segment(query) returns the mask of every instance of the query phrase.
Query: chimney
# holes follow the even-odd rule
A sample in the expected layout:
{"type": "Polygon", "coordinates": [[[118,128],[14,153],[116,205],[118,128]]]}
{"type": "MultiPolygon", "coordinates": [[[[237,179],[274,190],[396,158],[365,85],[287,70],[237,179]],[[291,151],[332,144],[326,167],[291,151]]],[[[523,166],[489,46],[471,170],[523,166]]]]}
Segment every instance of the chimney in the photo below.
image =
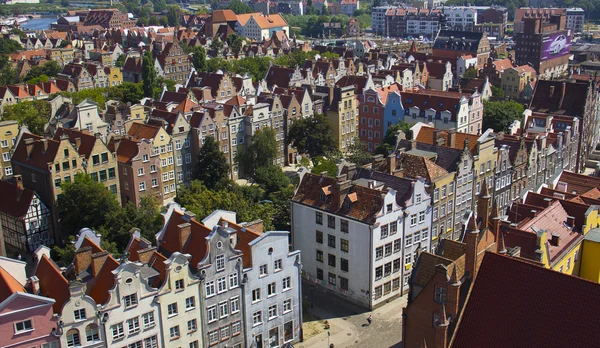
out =
{"type": "Polygon", "coordinates": [[[23,191],[23,187],[22,176],[20,175],[14,175],[15,183],[16,181],[17,190],[21,191],[22,189],[23,191]]]}
{"type": "Polygon", "coordinates": [[[465,259],[465,269],[468,273],[470,278],[475,278],[477,273],[477,248],[479,233],[475,219],[475,217],[472,213],[467,223],[466,233],[464,238],[466,246],[465,259]]]}
{"type": "Polygon", "coordinates": [[[79,249],[75,251],[73,264],[75,269],[76,275],[78,275],[89,267],[92,261],[92,252],[91,247],[87,246],[89,247],[84,247],[79,249]]]}
{"type": "Polygon", "coordinates": [[[397,162],[396,155],[393,153],[387,156],[387,160],[388,174],[393,175],[394,172],[396,168],[396,160],[397,162]]]}
{"type": "Polygon", "coordinates": [[[107,251],[102,251],[104,252],[99,252],[91,255],[92,263],[91,261],[92,267],[92,273],[93,277],[96,277],[99,273],[106,260],[107,259],[109,254],[107,251]]]}
{"type": "Polygon", "coordinates": [[[48,143],[47,139],[43,138],[44,139],[40,139],[40,141],[43,147],[43,152],[45,153],[47,151],[48,147],[48,143]]]}
{"type": "Polygon", "coordinates": [[[575,226],[575,217],[571,216],[567,216],[567,220],[566,223],[572,228],[576,227],[575,226]]]}
{"type": "Polygon", "coordinates": [[[40,288],[39,284],[39,280],[37,276],[33,276],[31,277],[30,277],[29,281],[31,288],[32,294],[37,295],[39,295],[40,288]]]}
{"type": "Polygon", "coordinates": [[[552,233],[551,238],[550,244],[557,247],[560,246],[560,236],[558,234],[552,233]]]}
{"type": "Polygon", "coordinates": [[[338,207],[341,207],[343,203],[343,198],[346,194],[351,185],[351,181],[346,179],[348,177],[345,175],[339,175],[336,181],[335,188],[336,190],[338,207]]]}
{"type": "Polygon", "coordinates": [[[75,146],[78,151],[81,145],[81,138],[79,137],[78,136],[75,140],[75,146]]]}
{"type": "Polygon", "coordinates": [[[456,130],[452,129],[448,131],[448,140],[449,142],[448,147],[453,148],[455,148],[456,144],[456,130]]]}
{"type": "Polygon", "coordinates": [[[191,225],[188,221],[177,226],[178,230],[178,245],[179,251],[183,252],[185,245],[191,234],[191,225]]]}
{"type": "Polygon", "coordinates": [[[184,216],[183,215],[184,220],[189,222],[191,221],[195,221],[196,219],[196,214],[188,210],[189,211],[185,211],[184,216]]]}
{"type": "Polygon", "coordinates": [[[150,247],[145,249],[137,251],[138,255],[138,259],[140,263],[144,264],[148,264],[152,256],[156,250],[156,247],[150,247]]]}
{"type": "Polygon", "coordinates": [[[32,138],[29,138],[25,139],[25,140],[27,156],[29,158],[31,155],[34,145],[35,140],[32,138]]]}

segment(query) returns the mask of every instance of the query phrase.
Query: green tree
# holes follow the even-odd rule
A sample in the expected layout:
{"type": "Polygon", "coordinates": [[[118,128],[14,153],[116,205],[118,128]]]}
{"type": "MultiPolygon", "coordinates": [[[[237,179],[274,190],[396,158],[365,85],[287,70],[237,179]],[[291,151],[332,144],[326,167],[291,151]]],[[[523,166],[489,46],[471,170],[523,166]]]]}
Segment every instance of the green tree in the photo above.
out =
{"type": "Polygon", "coordinates": [[[333,133],[332,127],[326,116],[321,114],[316,114],[312,117],[297,119],[289,129],[287,141],[302,154],[308,154],[312,159],[320,155],[324,155],[325,153],[336,149],[336,143],[332,135],[333,133]]]}
{"type": "Polygon", "coordinates": [[[477,71],[475,68],[471,67],[467,68],[469,69],[466,69],[462,77],[466,79],[470,79],[478,77],[477,76],[477,71]]]}
{"type": "Polygon", "coordinates": [[[60,48],[64,48],[72,44],[73,43],[69,40],[62,40],[59,46],[60,48]]]}
{"type": "Polygon", "coordinates": [[[227,39],[226,41],[228,45],[235,54],[239,53],[243,45],[244,39],[240,36],[235,34],[231,34],[227,39]]]}
{"type": "Polygon", "coordinates": [[[213,39],[209,47],[210,47],[210,49],[218,51],[222,49],[224,46],[223,42],[219,39],[221,38],[215,37],[217,38],[213,39]]]}
{"type": "Polygon", "coordinates": [[[492,85],[491,88],[493,98],[494,97],[499,98],[501,99],[505,97],[505,95],[504,91],[500,88],[492,85]]]}
{"type": "Polygon", "coordinates": [[[504,131],[504,132],[508,131],[508,126],[516,120],[522,120],[524,110],[524,106],[521,104],[511,100],[511,101],[484,101],[483,124],[483,130],[490,128],[497,132],[504,131]]]}
{"type": "Polygon", "coordinates": [[[12,64],[7,55],[0,55],[0,86],[5,86],[15,84],[19,82],[20,78],[17,70],[12,67],[12,64]]]}
{"type": "Polygon", "coordinates": [[[144,92],[143,90],[142,83],[123,82],[121,85],[117,86],[110,87],[106,89],[106,97],[110,100],[118,100],[124,103],[129,103],[134,104],[139,103],[144,96],[144,92]]]}
{"type": "Polygon", "coordinates": [[[154,12],[161,12],[167,9],[167,2],[164,0],[155,0],[153,3],[153,8],[154,12]]]}
{"type": "Polygon", "coordinates": [[[389,126],[384,137],[382,144],[376,148],[376,154],[381,154],[385,156],[389,155],[395,149],[397,141],[397,131],[403,131],[407,140],[412,138],[412,132],[410,129],[411,125],[403,121],[399,121],[399,122],[393,125],[389,126]]]}
{"type": "Polygon", "coordinates": [[[207,71],[212,72],[216,72],[217,70],[228,71],[233,71],[233,66],[230,62],[225,60],[226,59],[218,58],[211,58],[213,59],[209,59],[206,61],[207,67],[207,71]]]}
{"type": "Polygon", "coordinates": [[[363,165],[371,162],[372,155],[368,151],[366,144],[361,142],[359,138],[357,136],[348,148],[348,153],[347,160],[358,165],[363,165]]]}
{"type": "Polygon", "coordinates": [[[229,178],[229,165],[223,152],[220,150],[218,142],[211,135],[205,138],[204,143],[198,153],[198,159],[195,171],[195,178],[203,182],[204,185],[209,189],[214,189],[220,183],[229,178]]]}
{"type": "Polygon", "coordinates": [[[205,49],[201,46],[196,46],[191,49],[192,57],[192,62],[195,69],[200,72],[203,71],[207,71],[207,66],[206,53],[205,49]]]}
{"type": "Polygon", "coordinates": [[[144,97],[154,97],[154,88],[157,84],[156,85],[157,76],[155,68],[155,63],[151,53],[149,51],[145,51],[143,56],[142,65],[142,74],[144,97]]]}
{"type": "Polygon", "coordinates": [[[269,194],[280,190],[290,185],[290,181],[283,171],[280,166],[274,165],[267,165],[269,166],[260,167],[256,169],[256,183],[263,187],[265,191],[269,194]]]}
{"type": "Polygon", "coordinates": [[[72,98],[74,104],[78,104],[87,99],[94,102],[98,104],[98,108],[101,110],[105,109],[106,98],[105,94],[107,90],[104,88],[93,88],[89,89],[86,89],[75,92],[62,92],[59,94],[72,98]]]}
{"type": "Polygon", "coordinates": [[[75,234],[82,228],[87,227],[97,231],[102,227],[107,225],[108,217],[112,215],[117,214],[120,207],[115,195],[109,192],[102,183],[94,181],[88,174],[77,174],[72,182],[63,182],[61,185],[62,192],[57,201],[57,208],[61,224],[62,230],[68,234],[75,234]]]}
{"type": "Polygon", "coordinates": [[[254,12],[254,11],[248,4],[244,3],[239,0],[233,0],[228,8],[237,14],[241,14],[250,13],[254,12]]]}
{"type": "Polygon", "coordinates": [[[327,51],[329,52],[324,52],[321,56],[321,57],[329,60],[333,59],[337,59],[340,58],[339,54],[332,52],[327,51]]]}
{"type": "Polygon", "coordinates": [[[8,105],[4,106],[4,111],[0,118],[3,120],[15,120],[19,122],[19,125],[25,125],[32,134],[43,135],[44,127],[50,118],[51,110],[50,104],[44,100],[35,100],[33,101],[23,101],[13,105],[8,105]]]}
{"type": "Polygon", "coordinates": [[[69,7],[70,5],[69,1],[67,0],[61,0],[61,7],[66,8],[64,7],[69,7]]]}
{"type": "Polygon", "coordinates": [[[30,71],[26,74],[25,80],[31,80],[44,75],[47,77],[56,77],[62,70],[59,64],[55,61],[49,61],[42,65],[33,66],[30,71]]]}
{"type": "Polygon", "coordinates": [[[120,54],[115,63],[115,66],[120,68],[123,67],[124,63],[126,59],[126,55],[122,54],[120,54]]]}
{"type": "Polygon", "coordinates": [[[272,222],[276,230],[283,231],[291,231],[291,206],[290,201],[294,194],[294,186],[290,185],[279,190],[268,195],[269,200],[272,201],[272,205],[275,209],[273,216],[272,222]]]}
{"type": "Polygon", "coordinates": [[[314,165],[311,171],[313,173],[319,175],[324,172],[327,172],[327,175],[331,177],[336,177],[337,173],[337,161],[333,158],[327,158],[322,156],[318,156],[313,159],[314,165]]]}
{"type": "Polygon", "coordinates": [[[268,127],[257,130],[253,136],[252,136],[250,145],[248,145],[238,150],[236,157],[236,162],[238,163],[239,169],[246,177],[255,178],[257,168],[266,167],[274,164],[278,153],[278,144],[276,139],[275,132],[272,128],[268,127]]]}
{"type": "Polygon", "coordinates": [[[6,38],[0,38],[0,54],[8,54],[13,53],[19,50],[22,50],[23,48],[20,44],[20,43],[14,40],[6,38]]]}
{"type": "Polygon", "coordinates": [[[176,5],[171,5],[170,7],[169,5],[167,17],[169,26],[174,27],[178,27],[179,25],[179,7],[176,5]]]}
{"type": "MultiPolygon", "coordinates": [[[[372,17],[370,13],[371,12],[367,13],[360,14],[357,16],[356,17],[358,21],[360,28],[364,30],[365,29],[371,27],[372,23],[372,17]]],[[[356,11],[361,11],[359,10],[358,10],[356,11]]]]}

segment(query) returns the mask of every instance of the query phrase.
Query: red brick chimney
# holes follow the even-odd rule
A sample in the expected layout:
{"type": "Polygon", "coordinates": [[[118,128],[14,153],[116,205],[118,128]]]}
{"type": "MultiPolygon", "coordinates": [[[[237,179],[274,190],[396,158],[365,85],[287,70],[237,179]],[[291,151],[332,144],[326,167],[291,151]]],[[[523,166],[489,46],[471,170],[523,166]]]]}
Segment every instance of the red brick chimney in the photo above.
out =
{"type": "Polygon", "coordinates": [[[178,243],[179,251],[183,252],[185,245],[191,234],[191,224],[188,222],[181,224],[177,226],[178,228],[178,243]]]}
{"type": "Polygon", "coordinates": [[[91,247],[87,246],[89,247],[84,247],[79,249],[75,251],[73,264],[75,271],[77,275],[88,268],[92,262],[92,252],[91,247]]]}
{"type": "Polygon", "coordinates": [[[147,264],[156,250],[156,247],[150,247],[145,249],[137,251],[138,255],[138,259],[140,263],[145,264],[147,264]]]}
{"type": "Polygon", "coordinates": [[[107,259],[109,254],[107,251],[102,251],[104,252],[99,252],[91,255],[92,263],[91,261],[92,269],[92,273],[93,277],[96,277],[99,273],[106,260],[107,259]]]}

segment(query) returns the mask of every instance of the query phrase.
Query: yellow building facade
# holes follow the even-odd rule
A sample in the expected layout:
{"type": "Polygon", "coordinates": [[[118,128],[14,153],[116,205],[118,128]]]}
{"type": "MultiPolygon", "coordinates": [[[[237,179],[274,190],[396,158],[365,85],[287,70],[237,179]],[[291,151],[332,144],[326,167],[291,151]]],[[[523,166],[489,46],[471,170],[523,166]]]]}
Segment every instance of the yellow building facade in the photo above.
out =
{"type": "Polygon", "coordinates": [[[354,86],[348,86],[344,87],[336,87],[333,92],[334,94],[332,104],[327,112],[327,117],[331,124],[335,141],[339,150],[344,153],[348,151],[348,147],[352,144],[354,140],[358,135],[358,115],[357,100],[354,93],[354,86]]]}
{"type": "Polygon", "coordinates": [[[13,170],[11,162],[12,151],[14,146],[16,143],[16,139],[18,135],[19,129],[19,125],[17,121],[11,121],[4,121],[0,122],[0,150],[2,154],[2,157],[0,161],[0,179],[7,179],[13,177],[13,170]]]}

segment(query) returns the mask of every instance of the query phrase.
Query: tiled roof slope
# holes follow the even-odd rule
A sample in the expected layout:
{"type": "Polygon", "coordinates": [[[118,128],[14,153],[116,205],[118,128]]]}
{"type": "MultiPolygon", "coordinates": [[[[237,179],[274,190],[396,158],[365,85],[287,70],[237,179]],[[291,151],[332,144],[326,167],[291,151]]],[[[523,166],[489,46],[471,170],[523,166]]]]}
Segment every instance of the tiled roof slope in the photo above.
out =
{"type": "Polygon", "coordinates": [[[513,258],[491,253],[486,253],[459,322],[450,346],[454,348],[539,347],[561,347],[580,348],[597,346],[600,339],[600,334],[593,319],[600,311],[600,285],[589,281],[550,270],[513,258]]]}
{"type": "Polygon", "coordinates": [[[39,278],[40,295],[47,297],[52,298],[56,301],[53,306],[54,313],[61,313],[63,304],[70,298],[69,284],[67,280],[63,275],[59,267],[49,258],[44,254],[37,265],[35,275],[39,278]]]}
{"type": "Polygon", "coordinates": [[[4,268],[0,267],[0,303],[5,300],[13,294],[17,292],[26,292],[22,285],[8,272],[4,268]]]}
{"type": "Polygon", "coordinates": [[[584,109],[587,101],[588,89],[592,87],[585,82],[572,82],[541,80],[537,82],[534,94],[529,108],[533,111],[583,117],[584,109]]]}
{"type": "Polygon", "coordinates": [[[17,185],[7,181],[1,180],[0,183],[0,192],[2,192],[2,199],[0,199],[0,212],[8,214],[14,217],[24,217],[27,213],[34,195],[34,191],[24,188],[18,188],[17,185]]]}

